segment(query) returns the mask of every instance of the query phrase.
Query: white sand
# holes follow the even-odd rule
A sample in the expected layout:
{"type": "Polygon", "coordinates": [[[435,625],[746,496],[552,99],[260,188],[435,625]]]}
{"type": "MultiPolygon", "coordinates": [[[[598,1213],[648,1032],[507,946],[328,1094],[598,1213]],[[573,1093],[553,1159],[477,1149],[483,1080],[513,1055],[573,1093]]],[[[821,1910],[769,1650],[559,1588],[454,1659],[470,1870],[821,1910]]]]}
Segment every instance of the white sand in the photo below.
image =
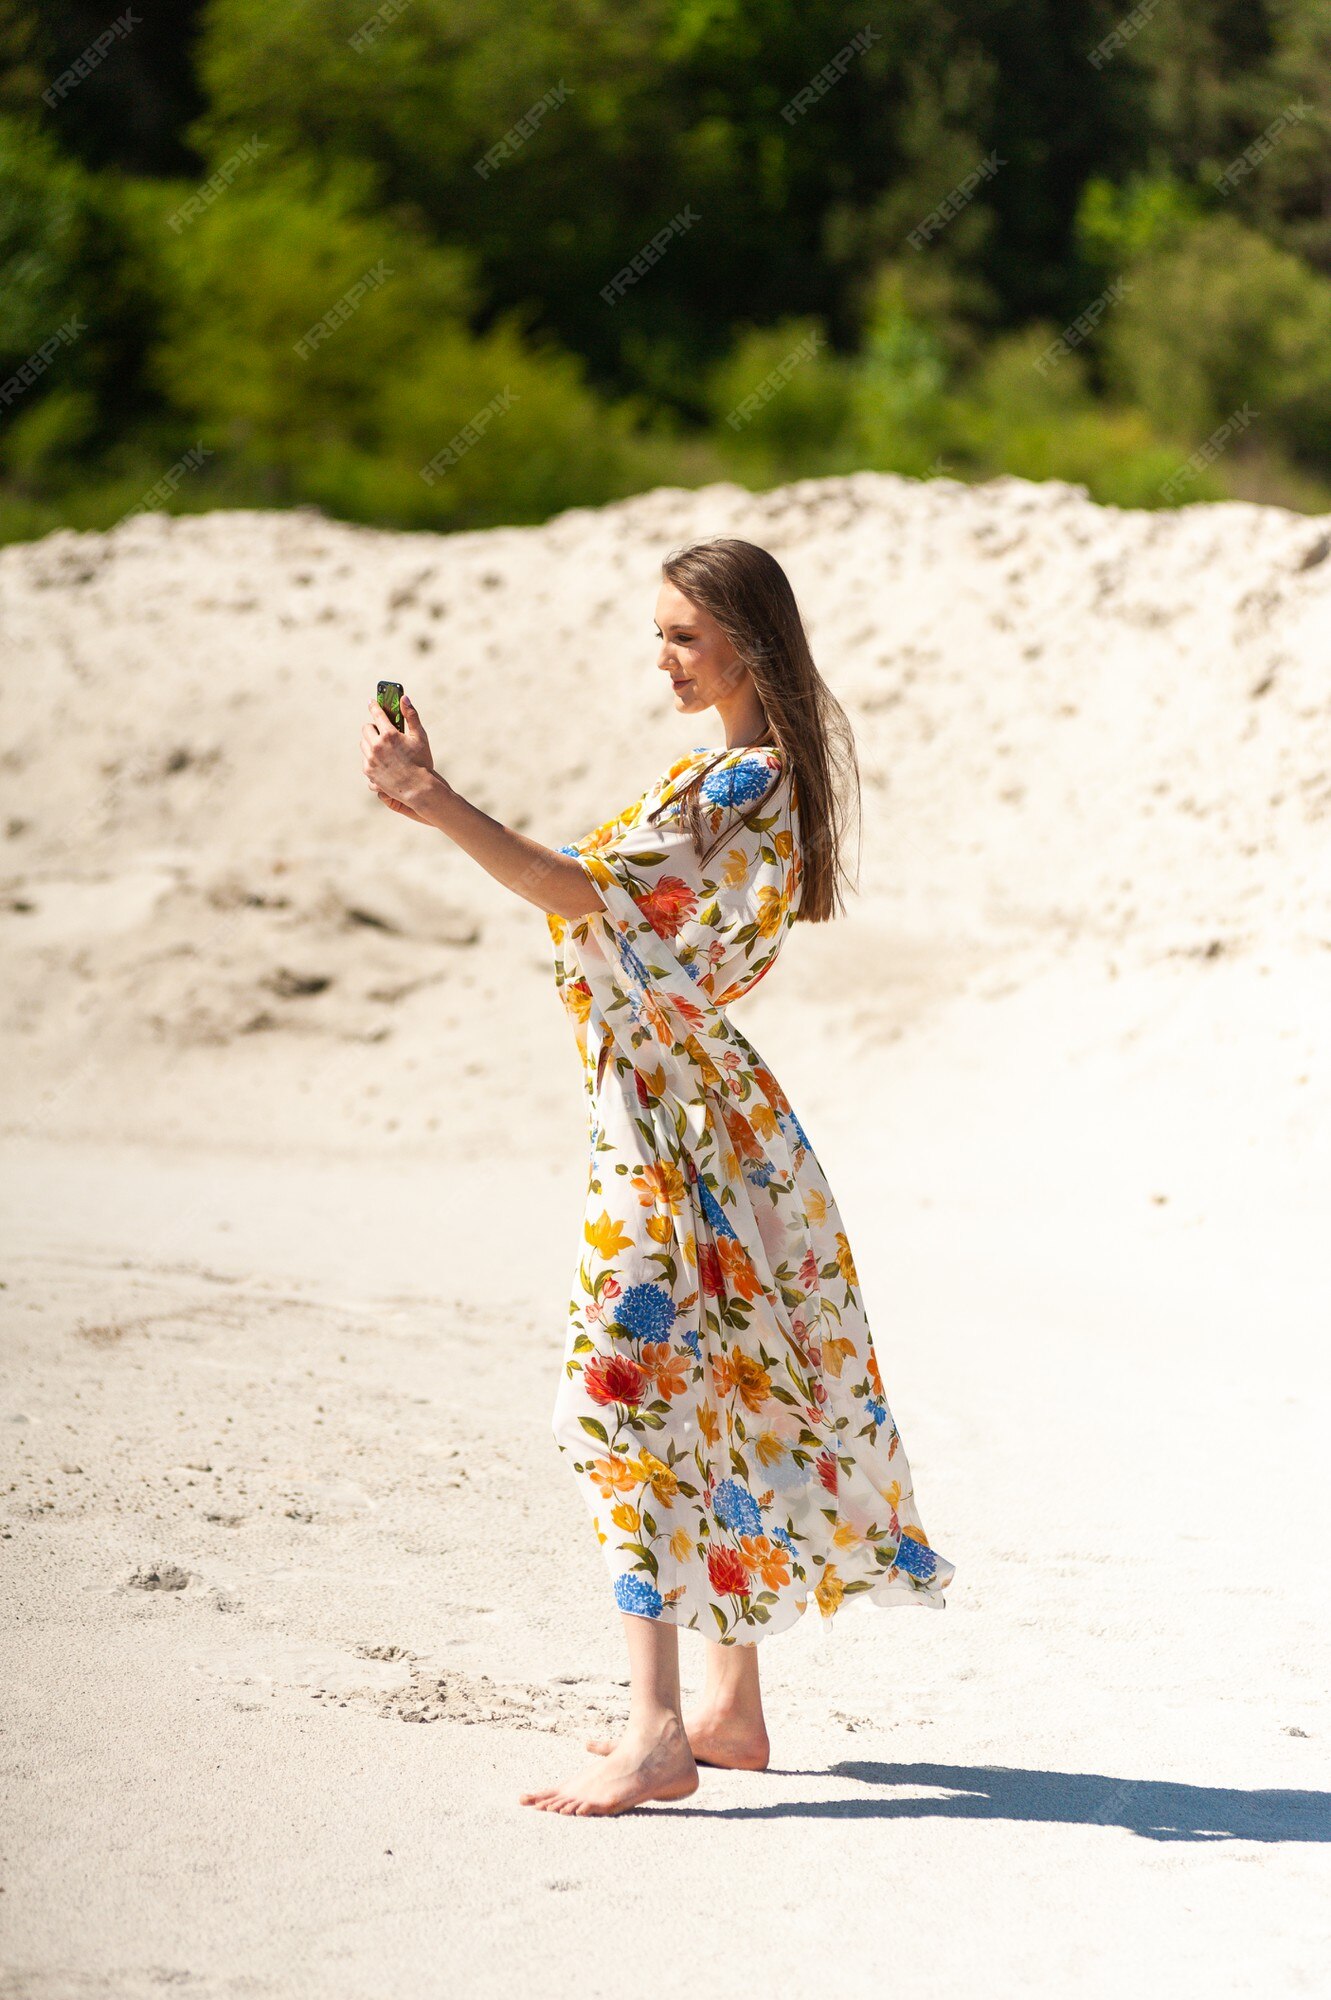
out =
{"type": "Polygon", "coordinates": [[[0,1904],[8,2000],[185,1995],[344,2000],[713,1989],[734,2000],[831,1990],[851,1996],[1288,1996],[1321,1990],[1331,1941],[1327,1399],[1331,1185],[1331,523],[1240,504],[1153,515],[1099,510],[1073,489],[1002,480],[977,490],[864,475],[767,493],[662,491],[531,529],[441,538],[360,532],[307,515],[151,519],[0,553],[8,865],[1,894],[8,1240],[4,1308],[6,1860],[0,1904]],[[650,632],[660,556],[695,534],[754,538],[787,563],[824,669],[856,722],[864,780],[862,891],[842,924],[798,928],[741,1018],[790,1093],[841,1199],[930,1536],[959,1566],[942,1617],[851,1607],[826,1638],[812,1617],[763,1651],[778,1770],[706,1777],[693,1801],[611,1822],[549,1820],[514,1803],[524,1784],[566,1772],[586,1730],[623,1714],[625,1672],[601,1556],[548,1429],[584,1187],[581,1089],[541,916],[364,791],[356,738],[376,677],[407,683],[449,777],[488,810],[557,846],[632,798],[674,754],[720,732],[673,716],[650,632]]]}

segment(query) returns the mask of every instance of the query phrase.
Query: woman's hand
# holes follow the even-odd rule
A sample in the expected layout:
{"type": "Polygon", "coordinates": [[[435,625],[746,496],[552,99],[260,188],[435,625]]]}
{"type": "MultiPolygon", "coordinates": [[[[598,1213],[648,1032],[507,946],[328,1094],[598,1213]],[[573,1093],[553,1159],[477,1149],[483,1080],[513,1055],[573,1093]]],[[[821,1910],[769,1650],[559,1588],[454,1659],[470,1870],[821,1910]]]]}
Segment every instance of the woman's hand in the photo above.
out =
{"type": "Polygon", "coordinates": [[[371,788],[383,801],[411,818],[422,817],[413,807],[413,798],[421,798],[427,780],[436,780],[428,737],[408,696],[400,696],[404,727],[400,732],[376,702],[369,704],[369,717],[361,732],[364,774],[371,788]]]}

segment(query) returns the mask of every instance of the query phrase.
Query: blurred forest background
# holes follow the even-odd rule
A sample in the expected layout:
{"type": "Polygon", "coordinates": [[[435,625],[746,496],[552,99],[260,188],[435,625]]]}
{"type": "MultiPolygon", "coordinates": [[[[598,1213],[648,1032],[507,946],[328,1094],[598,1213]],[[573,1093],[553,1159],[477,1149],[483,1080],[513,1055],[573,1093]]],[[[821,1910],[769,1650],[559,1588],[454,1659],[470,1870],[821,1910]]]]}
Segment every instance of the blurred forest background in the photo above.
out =
{"type": "Polygon", "coordinates": [[[1331,509],[1331,4],[1314,0],[860,0],[272,0],[0,1],[0,539],[111,524],[151,494],[169,510],[309,504],[354,521],[441,529],[527,522],[657,485],[732,479],[750,487],[864,468],[971,479],[1002,472],[1083,482],[1095,498],[1128,506],[1233,496],[1331,509]],[[1181,486],[1170,475],[1229,423],[1231,435],[1181,486]],[[659,257],[629,261],[668,228],[659,257]]]}

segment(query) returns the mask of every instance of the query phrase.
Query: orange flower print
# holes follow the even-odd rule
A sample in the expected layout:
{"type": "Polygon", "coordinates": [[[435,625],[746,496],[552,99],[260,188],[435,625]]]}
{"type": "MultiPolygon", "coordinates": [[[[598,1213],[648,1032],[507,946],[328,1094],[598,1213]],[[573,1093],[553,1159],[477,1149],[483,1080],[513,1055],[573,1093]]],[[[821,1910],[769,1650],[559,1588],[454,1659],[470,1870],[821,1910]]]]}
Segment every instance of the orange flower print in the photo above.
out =
{"type": "Polygon", "coordinates": [[[762,1145],[749,1121],[739,1110],[727,1107],[724,1112],[724,1120],[736,1154],[741,1159],[760,1159],[764,1157],[762,1145]]]}
{"type": "Polygon", "coordinates": [[[720,1257],[724,1273],[731,1289],[747,1300],[755,1299],[761,1287],[751,1259],[741,1243],[734,1237],[723,1237],[716,1246],[720,1257]]]}
{"type": "Polygon", "coordinates": [[[640,1350],[641,1363],[657,1394],[669,1400],[678,1395],[685,1393],[693,1363],[690,1353],[672,1350],[668,1342],[644,1343],[640,1350]]]}
{"type": "Polygon", "coordinates": [[[844,1231],[837,1231],[835,1237],[838,1247],[836,1263],[847,1284],[853,1286],[857,1284],[857,1275],[849,1243],[844,1231]]]}
{"type": "Polygon", "coordinates": [[[790,1582],[788,1551],[782,1545],[774,1543],[765,1535],[741,1535],[739,1539],[742,1559],[749,1570],[758,1573],[765,1588],[778,1591],[790,1582]]]}
{"type": "Polygon", "coordinates": [[[761,1065],[754,1070],[755,1080],[759,1089],[774,1111],[788,1113],[791,1108],[785,1093],[771,1072],[761,1065]]]}
{"type": "Polygon", "coordinates": [[[713,1372],[718,1395],[727,1396],[737,1390],[746,1408],[755,1414],[761,1411],[771,1395],[771,1376],[754,1358],[737,1349],[713,1362],[713,1372]]]}
{"type": "Polygon", "coordinates": [[[588,1469],[603,1498],[611,1498],[615,1492],[631,1492],[638,1483],[628,1462],[618,1454],[593,1460],[588,1469]]]}
{"type": "Polygon", "coordinates": [[[668,938],[676,936],[685,921],[692,917],[698,906],[697,893],[678,876],[663,876],[649,894],[638,899],[639,907],[658,936],[668,938]]]}
{"type": "Polygon", "coordinates": [[[749,1571],[740,1556],[727,1545],[713,1544],[707,1558],[708,1576],[716,1595],[734,1595],[747,1598],[751,1593],[749,1571]]]}
{"type": "Polygon", "coordinates": [[[668,1210],[672,1214],[678,1213],[686,1201],[688,1189],[683,1173],[671,1162],[654,1162],[636,1170],[631,1179],[640,1202],[644,1207],[668,1210]]]}
{"type": "Polygon", "coordinates": [[[882,1380],[875,1352],[870,1343],[866,1366],[871,1386],[876,1397],[881,1399],[884,1393],[882,1380]]]}

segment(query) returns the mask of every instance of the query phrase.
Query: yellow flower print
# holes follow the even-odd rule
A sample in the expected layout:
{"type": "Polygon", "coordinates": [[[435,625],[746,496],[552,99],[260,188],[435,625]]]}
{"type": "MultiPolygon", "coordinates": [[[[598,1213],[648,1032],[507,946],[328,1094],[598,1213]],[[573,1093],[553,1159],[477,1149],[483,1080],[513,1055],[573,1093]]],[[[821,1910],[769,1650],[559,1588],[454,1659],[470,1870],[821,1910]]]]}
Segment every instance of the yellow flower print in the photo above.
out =
{"type": "Polygon", "coordinates": [[[822,1344],[822,1353],[824,1365],[832,1376],[838,1380],[841,1376],[845,1360],[856,1353],[854,1342],[848,1338],[836,1336],[827,1338],[822,1344]]]}
{"type": "Polygon", "coordinates": [[[736,848],[729,851],[721,879],[725,886],[731,888],[742,887],[748,876],[748,862],[743,849],[736,848]]]}
{"type": "Polygon", "coordinates": [[[838,1523],[833,1535],[834,1545],[845,1550],[859,1546],[863,1540],[862,1534],[850,1522],[843,1520],[838,1523]]]}
{"type": "Polygon", "coordinates": [[[697,1247],[695,1234],[691,1230],[684,1236],[682,1248],[685,1262],[692,1268],[696,1268],[697,1258],[697,1247]]]}
{"type": "Polygon", "coordinates": [[[720,1436],[720,1428],[716,1411],[709,1403],[703,1403],[697,1406],[697,1413],[699,1428],[707,1445],[718,1444],[720,1436]]]}
{"type": "Polygon", "coordinates": [[[764,1138],[772,1138],[779,1131],[779,1122],[771,1106],[766,1103],[760,1103],[753,1107],[748,1115],[752,1128],[764,1138]]]}
{"type": "Polygon", "coordinates": [[[632,1247],[632,1238],[624,1230],[619,1222],[611,1218],[608,1212],[604,1212],[596,1222],[587,1221],[584,1225],[584,1234],[587,1241],[604,1261],[611,1262],[623,1250],[632,1247]]]}
{"type": "Polygon", "coordinates": [[[632,1175],[632,1183],[642,1206],[668,1210],[672,1214],[677,1213],[687,1200],[687,1184],[681,1171],[673,1162],[657,1161],[640,1168],[632,1175]]]}
{"type": "Polygon", "coordinates": [[[786,1445],[771,1429],[760,1432],[753,1442],[756,1455],[761,1465],[765,1468],[777,1463],[786,1455],[786,1445]]]}
{"type": "Polygon", "coordinates": [[[670,1539],[669,1548],[672,1557],[678,1561],[685,1561],[693,1552],[693,1537],[687,1528],[682,1527],[675,1530],[670,1539]]]}
{"type": "Polygon", "coordinates": [[[837,1230],[835,1239],[838,1245],[838,1249],[836,1261],[838,1268],[848,1284],[854,1286],[858,1281],[855,1267],[848,1239],[844,1232],[837,1230]]]}
{"type": "Polygon", "coordinates": [[[780,930],[787,908],[786,898],[777,890],[768,885],[760,889],[757,900],[757,924],[760,936],[771,937],[780,930]]]}
{"type": "Polygon", "coordinates": [[[794,843],[792,833],[787,829],[781,829],[773,837],[773,845],[778,856],[784,860],[790,859],[794,850],[794,843]]]}
{"type": "Polygon", "coordinates": [[[645,1223],[646,1231],[653,1241],[664,1244],[669,1241],[673,1232],[670,1216],[662,1214],[654,1214],[645,1223]]]}
{"type": "Polygon", "coordinates": [[[807,1216],[810,1223],[820,1225],[826,1220],[827,1212],[826,1201],[821,1191],[816,1188],[810,1188],[807,1193],[805,1203],[807,1216]]]}
{"type": "Polygon", "coordinates": [[[611,1509],[611,1517],[614,1525],[623,1531],[631,1534],[636,1533],[641,1524],[641,1518],[637,1509],[626,1502],[619,1502],[611,1509]]]}
{"type": "Polygon", "coordinates": [[[900,1480],[894,1480],[891,1484],[882,1490],[882,1495],[894,1512],[899,1504],[902,1490],[900,1480]]]}
{"type": "Polygon", "coordinates": [[[635,1473],[642,1482],[650,1485],[652,1492],[658,1503],[665,1507],[670,1507],[678,1492],[678,1480],[673,1470],[645,1449],[634,1463],[635,1473]]]}
{"type": "Polygon", "coordinates": [[[824,1617],[832,1616],[842,1602],[844,1595],[844,1585],[838,1574],[835,1565],[828,1563],[824,1566],[820,1580],[814,1591],[815,1598],[824,1617]]]}
{"type": "Polygon", "coordinates": [[[905,1525],[902,1531],[905,1536],[910,1538],[925,1546],[930,1546],[926,1535],[921,1527],[910,1525],[905,1525]]]}

